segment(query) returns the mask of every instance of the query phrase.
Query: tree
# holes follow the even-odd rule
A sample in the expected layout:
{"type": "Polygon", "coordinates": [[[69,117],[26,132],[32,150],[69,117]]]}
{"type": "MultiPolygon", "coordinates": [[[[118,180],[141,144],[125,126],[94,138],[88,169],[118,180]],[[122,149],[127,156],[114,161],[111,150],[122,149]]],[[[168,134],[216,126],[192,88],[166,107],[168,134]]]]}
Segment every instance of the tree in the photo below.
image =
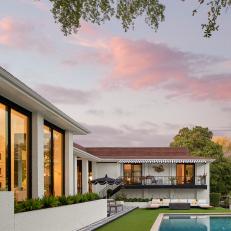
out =
{"type": "Polygon", "coordinates": [[[218,160],[223,158],[223,154],[222,147],[218,144],[214,143],[212,140],[213,134],[208,128],[204,128],[199,126],[197,126],[191,129],[187,128],[187,127],[180,129],[179,133],[176,135],[170,145],[172,147],[187,147],[192,155],[197,156],[209,157],[214,158],[218,160]]]}
{"type": "MultiPolygon", "coordinates": [[[[127,31],[131,26],[133,29],[136,18],[143,16],[146,23],[153,29],[157,30],[160,22],[164,21],[165,6],[158,0],[84,0],[49,0],[52,4],[52,12],[56,22],[61,24],[61,29],[65,35],[76,33],[81,26],[81,20],[100,25],[105,22],[113,18],[119,19],[125,31],[127,31]]],[[[196,0],[198,3],[198,8],[193,10],[193,16],[200,10],[202,6],[207,8],[208,16],[208,22],[201,25],[204,32],[204,37],[210,37],[215,30],[216,32],[219,28],[217,21],[220,15],[231,6],[231,0],[196,0]]],[[[180,0],[183,1],[187,0],[180,0]]]]}
{"type": "Polygon", "coordinates": [[[214,138],[213,136],[213,141],[218,144],[222,146],[223,151],[225,155],[225,156],[230,157],[231,157],[231,139],[230,137],[222,136],[215,136],[214,138]]]}
{"type": "Polygon", "coordinates": [[[181,129],[178,133],[174,138],[170,145],[172,147],[184,147],[188,148],[191,154],[195,156],[199,156],[208,158],[209,157],[216,160],[211,164],[211,181],[210,183],[212,192],[219,192],[223,194],[228,194],[231,190],[231,162],[229,159],[225,158],[223,153],[222,146],[212,141],[213,134],[208,128],[204,128],[199,126],[190,129],[186,127],[181,129]]]}

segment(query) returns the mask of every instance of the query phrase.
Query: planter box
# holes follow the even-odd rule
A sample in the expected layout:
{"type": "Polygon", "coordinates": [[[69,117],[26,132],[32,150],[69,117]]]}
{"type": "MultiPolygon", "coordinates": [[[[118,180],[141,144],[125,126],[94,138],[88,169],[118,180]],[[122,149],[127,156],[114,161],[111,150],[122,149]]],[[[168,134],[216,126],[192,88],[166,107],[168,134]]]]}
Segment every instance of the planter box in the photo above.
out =
{"type": "Polygon", "coordinates": [[[146,208],[148,204],[148,203],[149,202],[125,202],[125,206],[131,207],[135,206],[133,207],[146,208]]]}
{"type": "Polygon", "coordinates": [[[13,231],[14,225],[14,199],[13,192],[0,192],[0,230],[3,231],[13,231]]]}
{"type": "Polygon", "coordinates": [[[15,231],[71,231],[79,229],[97,221],[106,217],[107,217],[107,201],[104,199],[82,203],[72,205],[62,206],[54,208],[50,208],[21,213],[15,214],[15,231]]]}

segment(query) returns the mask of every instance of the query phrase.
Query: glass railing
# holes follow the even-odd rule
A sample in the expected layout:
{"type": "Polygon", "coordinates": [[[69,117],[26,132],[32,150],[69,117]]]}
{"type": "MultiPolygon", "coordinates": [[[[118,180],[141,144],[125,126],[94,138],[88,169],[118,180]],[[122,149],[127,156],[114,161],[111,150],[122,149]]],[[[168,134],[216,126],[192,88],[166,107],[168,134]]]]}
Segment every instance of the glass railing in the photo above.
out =
{"type": "Polygon", "coordinates": [[[135,176],[131,177],[127,176],[122,176],[123,183],[126,185],[139,185],[137,184],[144,185],[189,185],[187,184],[196,185],[206,185],[206,176],[197,176],[193,177],[187,176],[188,177],[182,176],[135,176]]]}

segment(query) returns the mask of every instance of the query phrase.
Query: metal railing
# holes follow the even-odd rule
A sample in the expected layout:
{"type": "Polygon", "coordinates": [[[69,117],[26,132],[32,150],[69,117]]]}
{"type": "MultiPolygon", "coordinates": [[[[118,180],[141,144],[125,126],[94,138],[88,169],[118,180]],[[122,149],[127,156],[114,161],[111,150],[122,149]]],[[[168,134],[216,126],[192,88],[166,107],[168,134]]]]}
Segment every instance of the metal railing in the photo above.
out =
{"type": "Polygon", "coordinates": [[[206,185],[206,176],[184,177],[186,176],[130,176],[123,176],[121,177],[124,184],[125,185],[190,185],[188,184],[195,185],[206,185]]]}
{"type": "MultiPolygon", "coordinates": [[[[109,194],[108,196],[108,191],[112,191],[119,187],[123,184],[123,182],[122,180],[120,184],[108,185],[106,185],[103,189],[99,191],[99,195],[101,198],[105,198],[110,196],[109,194]]],[[[116,179],[121,179],[121,177],[120,177],[116,179]]]]}

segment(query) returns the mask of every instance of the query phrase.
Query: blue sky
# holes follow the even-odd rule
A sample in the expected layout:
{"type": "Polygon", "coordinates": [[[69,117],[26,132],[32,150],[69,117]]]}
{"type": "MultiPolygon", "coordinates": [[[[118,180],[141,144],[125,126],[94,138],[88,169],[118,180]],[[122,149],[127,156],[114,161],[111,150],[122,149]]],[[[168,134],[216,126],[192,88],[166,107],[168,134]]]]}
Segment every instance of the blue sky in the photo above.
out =
{"type": "Polygon", "coordinates": [[[100,27],[85,23],[77,34],[65,37],[60,30],[59,25],[55,23],[50,11],[50,4],[45,0],[38,1],[28,0],[10,0],[0,6],[0,65],[52,102],[66,113],[87,127],[93,132],[89,135],[75,138],[80,144],[90,146],[166,146],[181,127],[198,125],[207,126],[217,135],[230,135],[231,125],[231,62],[230,43],[231,33],[229,26],[230,16],[229,12],[222,16],[219,22],[221,23],[220,31],[215,33],[210,39],[203,38],[200,24],[206,21],[206,9],[202,8],[197,16],[192,17],[192,11],[197,1],[161,1],[166,4],[165,22],[161,23],[158,31],[154,32],[144,23],[142,18],[137,19],[135,29],[125,33],[118,21],[113,20],[100,27]]]}

